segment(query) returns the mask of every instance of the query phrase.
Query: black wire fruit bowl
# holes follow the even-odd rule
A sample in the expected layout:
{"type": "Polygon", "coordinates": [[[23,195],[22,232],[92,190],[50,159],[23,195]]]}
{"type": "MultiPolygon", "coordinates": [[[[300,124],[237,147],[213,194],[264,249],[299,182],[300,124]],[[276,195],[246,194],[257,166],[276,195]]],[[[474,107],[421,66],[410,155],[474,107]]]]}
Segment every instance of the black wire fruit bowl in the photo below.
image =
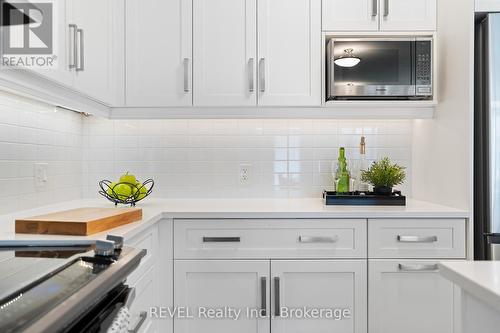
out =
{"type": "Polygon", "coordinates": [[[103,180],[99,182],[100,189],[99,193],[107,199],[112,202],[117,206],[118,204],[122,204],[134,206],[137,204],[136,203],[142,200],[151,194],[154,186],[154,182],[151,178],[142,183],[138,183],[134,184],[126,182],[114,182],[107,180],[103,180]],[[123,186],[130,186],[130,195],[123,194],[119,189],[123,189],[123,186]]]}

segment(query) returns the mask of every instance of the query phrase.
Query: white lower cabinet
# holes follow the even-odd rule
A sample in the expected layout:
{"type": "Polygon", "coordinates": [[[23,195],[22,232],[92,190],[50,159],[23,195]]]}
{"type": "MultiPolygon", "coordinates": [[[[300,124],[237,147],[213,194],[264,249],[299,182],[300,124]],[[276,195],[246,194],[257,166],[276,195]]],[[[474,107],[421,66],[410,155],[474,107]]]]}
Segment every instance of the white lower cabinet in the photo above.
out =
{"type": "Polygon", "coordinates": [[[274,317],[271,321],[271,332],[276,333],[297,333],[302,332],[327,333],[359,333],[367,331],[367,281],[366,260],[320,260],[316,261],[292,260],[271,260],[271,274],[273,281],[273,313],[274,317]],[[313,319],[305,317],[306,313],[300,311],[305,309],[320,311],[313,319]],[[282,309],[281,316],[276,316],[278,307],[282,309]],[[300,312],[292,313],[295,309],[300,312]]]}
{"type": "Polygon", "coordinates": [[[148,252],[142,259],[138,267],[127,277],[126,284],[130,287],[135,289],[135,297],[129,310],[131,315],[129,329],[132,332],[149,333],[170,333],[168,320],[164,318],[158,319],[151,315],[151,307],[169,307],[173,304],[170,298],[162,292],[164,287],[171,287],[162,272],[168,264],[168,261],[162,261],[162,265],[159,264],[159,253],[162,252],[167,256],[170,254],[158,243],[161,236],[164,241],[168,241],[168,234],[163,234],[164,229],[170,227],[167,219],[158,224],[153,225],[140,232],[132,237],[125,239],[125,246],[140,249],[144,249],[148,252]]]}
{"type": "Polygon", "coordinates": [[[249,261],[239,261],[235,260],[223,261],[202,260],[190,261],[179,260],[174,263],[174,303],[177,310],[189,309],[189,315],[194,318],[186,318],[188,314],[179,312],[174,320],[174,333],[263,333],[270,332],[269,319],[247,316],[246,309],[258,311],[262,309],[269,309],[269,261],[265,260],[249,261]],[[228,308],[242,310],[237,320],[225,314],[223,319],[212,318],[207,314],[211,310],[223,310],[228,308]]]}
{"type": "Polygon", "coordinates": [[[308,332],[320,333],[324,332],[353,333],[366,332],[367,304],[367,283],[366,260],[203,260],[177,260],[174,265],[174,303],[178,311],[188,310],[189,318],[180,312],[174,321],[174,333],[224,333],[243,332],[254,333],[277,332],[281,333],[308,332]],[[211,318],[206,314],[211,310],[223,311],[221,319],[211,318]],[[239,316],[235,321],[235,311],[232,316],[228,309],[240,311],[239,316]]]}
{"type": "Polygon", "coordinates": [[[158,288],[157,268],[153,266],[143,275],[139,279],[133,283],[129,284],[129,286],[135,288],[135,298],[131,306],[130,311],[131,317],[129,329],[134,332],[138,332],[150,333],[159,332],[158,321],[149,316],[149,311],[150,307],[159,305],[157,290],[158,288]]]}
{"type": "Polygon", "coordinates": [[[456,332],[454,326],[454,308],[455,296],[453,283],[440,276],[436,265],[438,261],[426,260],[422,261],[416,260],[369,260],[369,281],[369,333],[449,333],[456,332]]]}
{"type": "Polygon", "coordinates": [[[174,304],[179,312],[189,308],[190,313],[176,313],[173,326],[175,333],[361,333],[460,333],[459,319],[460,294],[454,285],[440,276],[437,266],[439,259],[454,257],[465,259],[465,220],[435,219],[396,219],[392,220],[334,219],[210,219],[184,220],[174,220],[173,232],[174,284],[174,304]],[[206,314],[208,310],[223,311],[223,319],[209,319],[206,314]],[[229,309],[241,310],[238,320],[234,320],[229,309]],[[248,310],[255,316],[249,318],[248,310]],[[258,316],[262,310],[266,316],[258,316]]]}

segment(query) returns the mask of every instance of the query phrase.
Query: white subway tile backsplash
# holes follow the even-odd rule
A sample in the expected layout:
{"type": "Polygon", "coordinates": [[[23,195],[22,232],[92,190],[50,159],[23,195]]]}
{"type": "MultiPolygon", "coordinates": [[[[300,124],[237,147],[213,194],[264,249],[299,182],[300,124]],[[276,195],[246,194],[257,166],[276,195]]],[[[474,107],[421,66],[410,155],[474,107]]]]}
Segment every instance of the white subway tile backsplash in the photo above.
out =
{"type": "MultiPolygon", "coordinates": [[[[83,193],[83,152],[82,148],[83,124],[81,115],[74,112],[63,110],[38,102],[12,95],[4,92],[0,92],[0,187],[5,190],[0,191],[0,214],[7,213],[18,210],[33,208],[40,205],[55,203],[60,201],[81,198],[83,193]],[[48,182],[46,186],[35,187],[34,166],[37,162],[48,162],[48,182]]],[[[96,121],[97,126],[110,126],[108,122],[96,121]]]]}
{"type": "MultiPolygon", "coordinates": [[[[107,120],[94,117],[83,117],[78,114],[0,92],[0,186],[12,189],[2,193],[0,213],[65,200],[97,196],[98,181],[107,178],[115,180],[126,171],[134,173],[142,180],[153,178],[156,183],[154,193],[155,197],[290,197],[319,196],[324,189],[331,189],[333,185],[332,161],[337,159],[339,146],[345,146],[348,159],[359,159],[359,144],[361,134],[366,136],[368,162],[386,156],[407,167],[408,179],[411,179],[412,122],[408,120],[381,121],[373,120],[249,119],[187,120],[107,120]],[[49,185],[37,189],[34,180],[34,165],[37,161],[49,163],[49,185]],[[241,163],[252,165],[249,184],[241,184],[239,172],[241,163]]],[[[400,188],[411,195],[411,185],[409,181],[400,188]]]]}
{"type": "MultiPolygon", "coordinates": [[[[280,197],[319,196],[324,189],[331,189],[333,185],[332,161],[337,159],[339,146],[345,146],[348,159],[359,159],[360,135],[366,136],[368,162],[387,155],[403,165],[411,165],[411,121],[404,120],[390,121],[362,120],[312,120],[308,119],[280,120],[255,119],[241,120],[232,119],[212,120],[143,120],[138,121],[122,120],[101,120],[89,118],[84,121],[84,137],[93,132],[88,128],[101,121],[107,125],[97,124],[100,129],[107,128],[109,137],[109,129],[114,128],[114,137],[110,140],[114,145],[114,155],[107,156],[103,151],[85,155],[84,159],[89,165],[85,170],[93,175],[86,194],[95,195],[96,184],[99,178],[115,178],[128,170],[143,178],[150,177],[156,180],[155,195],[169,197],[280,197]],[[239,184],[239,170],[241,163],[252,164],[251,184],[239,184]],[[103,166],[101,177],[97,177],[99,168],[90,166],[97,158],[101,160],[110,159],[114,162],[114,174],[110,174],[110,165],[103,166]]],[[[103,147],[96,146],[100,139],[89,140],[83,139],[85,149],[98,151],[103,147]]],[[[409,192],[411,188],[409,182],[401,187],[405,192],[409,192]]]]}

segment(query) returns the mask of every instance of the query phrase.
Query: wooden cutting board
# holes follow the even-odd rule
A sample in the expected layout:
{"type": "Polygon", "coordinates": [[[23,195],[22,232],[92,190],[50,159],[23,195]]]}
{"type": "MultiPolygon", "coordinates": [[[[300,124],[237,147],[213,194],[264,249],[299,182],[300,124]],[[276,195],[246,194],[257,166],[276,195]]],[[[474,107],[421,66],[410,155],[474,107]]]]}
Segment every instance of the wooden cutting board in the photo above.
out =
{"type": "Polygon", "coordinates": [[[99,208],[87,207],[80,208],[37,216],[15,220],[15,233],[43,234],[66,235],[77,235],[84,236],[93,234],[126,224],[138,221],[142,219],[142,208],[99,208]]]}

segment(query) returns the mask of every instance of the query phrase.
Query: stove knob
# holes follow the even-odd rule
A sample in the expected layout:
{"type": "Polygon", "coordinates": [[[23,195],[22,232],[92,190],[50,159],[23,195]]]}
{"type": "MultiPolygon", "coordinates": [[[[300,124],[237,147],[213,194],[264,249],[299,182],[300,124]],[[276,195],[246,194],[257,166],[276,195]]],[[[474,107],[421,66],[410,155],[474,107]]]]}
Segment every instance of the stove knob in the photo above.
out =
{"type": "Polygon", "coordinates": [[[114,248],[115,250],[122,249],[124,241],[124,238],[120,236],[111,235],[107,235],[106,240],[114,242],[114,248]]]}
{"type": "Polygon", "coordinates": [[[114,242],[111,241],[97,240],[95,244],[95,248],[94,251],[96,256],[109,257],[113,256],[114,254],[114,242]]]}

